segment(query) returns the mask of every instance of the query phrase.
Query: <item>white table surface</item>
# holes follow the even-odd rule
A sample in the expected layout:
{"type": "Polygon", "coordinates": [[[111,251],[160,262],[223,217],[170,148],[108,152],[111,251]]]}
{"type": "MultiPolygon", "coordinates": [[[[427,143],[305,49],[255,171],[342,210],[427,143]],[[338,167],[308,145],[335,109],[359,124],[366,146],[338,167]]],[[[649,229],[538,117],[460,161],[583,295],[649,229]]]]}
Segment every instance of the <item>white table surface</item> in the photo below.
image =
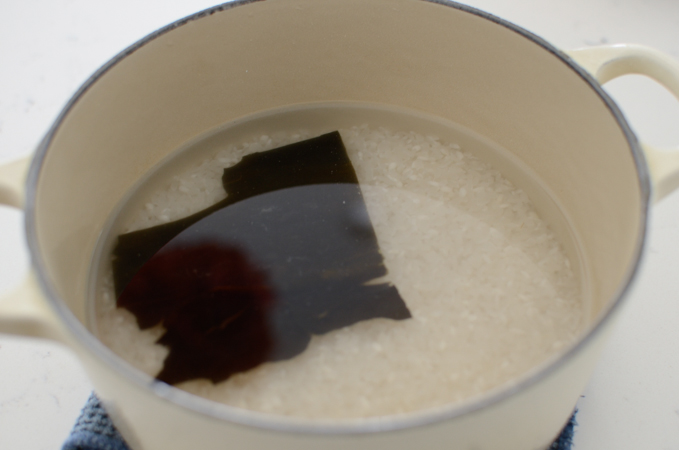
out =
{"type": "MultiPolygon", "coordinates": [[[[641,274],[620,323],[580,401],[575,441],[576,450],[679,450],[679,194],[673,194],[653,208],[648,249],[641,274]]],[[[0,5],[0,163],[30,154],[70,96],[93,71],[129,44],[168,23],[212,4],[204,0],[1,0],[0,5]]],[[[57,344],[0,335],[0,449],[31,450],[59,449],[92,388],[73,355],[57,344]]],[[[679,59],[679,0],[470,0],[466,3],[517,23],[563,49],[609,43],[640,43],[658,48],[679,59]]],[[[679,102],[654,83],[635,75],[606,84],[641,139],[656,145],[679,145],[679,102]]],[[[10,290],[27,271],[28,261],[22,234],[22,213],[0,206],[0,293],[10,290]]]]}

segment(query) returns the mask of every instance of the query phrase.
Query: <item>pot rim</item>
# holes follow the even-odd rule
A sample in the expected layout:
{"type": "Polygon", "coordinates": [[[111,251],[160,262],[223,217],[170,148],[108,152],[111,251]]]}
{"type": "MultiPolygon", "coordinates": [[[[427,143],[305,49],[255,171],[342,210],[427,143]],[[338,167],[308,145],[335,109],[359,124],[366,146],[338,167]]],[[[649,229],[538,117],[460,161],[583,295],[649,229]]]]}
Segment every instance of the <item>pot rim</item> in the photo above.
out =
{"type": "Polygon", "coordinates": [[[520,379],[513,385],[497,388],[483,395],[461,403],[402,414],[354,419],[326,420],[303,419],[256,412],[217,403],[197,396],[157,381],[126,363],[105,346],[76,318],[57,293],[40,252],[35,224],[37,185],[42,165],[54,136],[73,107],[95,82],[126,57],[156,38],[195,20],[236,7],[265,0],[236,0],[203,10],[176,21],[146,36],[120,52],[92,74],[70,99],[37,147],[26,179],[25,229],[29,251],[38,282],[53,309],[76,339],[89,351],[101,359],[112,369],[138,387],[150,390],[162,399],[200,414],[242,425],[285,432],[321,434],[359,434],[398,430],[440,422],[469,414],[497,404],[538,383],[572,359],[599,334],[624,302],[637,275],[646,244],[647,228],[651,194],[650,174],[640,144],[618,107],[593,77],[565,53],[542,38],[506,20],[472,7],[449,0],[421,0],[469,13],[504,27],[539,45],[560,60],[583,79],[601,99],[616,120],[627,140],[637,171],[641,204],[639,231],[635,245],[633,260],[619,288],[593,326],[563,353],[520,379]]]}

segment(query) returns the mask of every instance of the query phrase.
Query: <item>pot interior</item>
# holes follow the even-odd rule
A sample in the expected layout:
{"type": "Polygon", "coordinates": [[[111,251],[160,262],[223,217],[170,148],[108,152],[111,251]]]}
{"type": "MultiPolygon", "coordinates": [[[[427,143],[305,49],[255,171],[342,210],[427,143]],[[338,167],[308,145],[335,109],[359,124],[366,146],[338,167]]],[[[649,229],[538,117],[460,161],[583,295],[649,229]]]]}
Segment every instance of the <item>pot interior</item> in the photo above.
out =
{"type": "Polygon", "coordinates": [[[46,141],[40,155],[40,170],[34,196],[34,235],[43,263],[44,276],[79,321],[87,323],[88,288],[95,247],[112,213],[137,180],[183,145],[208,131],[255,114],[302,105],[327,104],[368,104],[426,115],[475,133],[502,149],[504,156],[479,155],[495,164],[513,182],[526,190],[539,212],[552,226],[581,274],[589,303],[590,328],[616,299],[636,262],[642,233],[645,196],[627,131],[593,85],[550,49],[516,31],[466,10],[434,2],[403,0],[346,0],[338,3],[313,0],[268,0],[227,5],[165,29],[123,53],[103,70],[76,97],[46,141]],[[534,181],[522,179],[529,172],[534,181]]]}

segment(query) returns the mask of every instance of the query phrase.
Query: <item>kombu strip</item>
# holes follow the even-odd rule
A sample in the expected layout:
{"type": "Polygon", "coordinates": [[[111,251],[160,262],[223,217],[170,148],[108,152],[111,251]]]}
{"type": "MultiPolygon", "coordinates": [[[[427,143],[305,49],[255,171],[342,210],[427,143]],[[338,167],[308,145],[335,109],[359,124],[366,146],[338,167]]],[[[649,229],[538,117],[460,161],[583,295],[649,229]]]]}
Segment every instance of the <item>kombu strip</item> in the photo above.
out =
{"type": "Polygon", "coordinates": [[[412,316],[396,288],[392,284],[371,282],[387,273],[354,169],[338,133],[334,132],[319,137],[267,151],[248,155],[235,165],[225,169],[222,180],[228,198],[207,209],[181,220],[119,236],[113,255],[113,272],[119,307],[127,309],[134,314],[141,330],[161,324],[166,330],[157,343],[170,348],[158,380],[173,384],[204,377],[216,383],[266,362],[292,358],[305,350],[311,337],[373,318],[406,319],[412,316]]]}
{"type": "Polygon", "coordinates": [[[359,184],[356,175],[338,132],[332,132],[315,138],[267,151],[246,155],[237,165],[224,169],[222,184],[227,194],[227,198],[210,207],[184,218],[164,224],[120,235],[113,251],[113,266],[116,295],[120,296],[123,289],[144,264],[158,251],[183,230],[216,211],[251,197],[287,188],[305,185],[341,183],[359,184]]]}

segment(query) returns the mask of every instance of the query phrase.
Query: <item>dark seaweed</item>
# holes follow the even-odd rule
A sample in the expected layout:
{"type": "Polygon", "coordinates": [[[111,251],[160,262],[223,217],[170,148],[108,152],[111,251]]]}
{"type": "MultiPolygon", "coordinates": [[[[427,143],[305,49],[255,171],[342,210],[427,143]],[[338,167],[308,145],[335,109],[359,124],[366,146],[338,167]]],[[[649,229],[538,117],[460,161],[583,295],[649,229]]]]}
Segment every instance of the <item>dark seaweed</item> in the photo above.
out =
{"type": "Polygon", "coordinates": [[[332,132],[318,137],[264,152],[247,155],[237,164],[224,170],[222,184],[228,197],[214,205],[190,216],[168,223],[120,235],[113,251],[113,265],[116,296],[120,296],[124,288],[132,278],[151,257],[173,238],[186,228],[214,212],[248,198],[266,193],[297,186],[320,184],[345,183],[359,184],[352,166],[338,132],[332,132]]]}
{"type": "Polygon", "coordinates": [[[218,382],[265,362],[289,359],[305,350],[313,334],[320,335],[361,321],[379,317],[400,320],[412,317],[394,285],[369,282],[387,274],[356,176],[338,133],[334,132],[313,139],[244,157],[239,163],[225,170],[222,181],[228,196],[226,200],[182,220],[120,236],[114,252],[114,273],[119,306],[131,310],[142,330],[162,323],[167,332],[157,342],[171,349],[157,378],[171,385],[199,377],[218,382]]]}

